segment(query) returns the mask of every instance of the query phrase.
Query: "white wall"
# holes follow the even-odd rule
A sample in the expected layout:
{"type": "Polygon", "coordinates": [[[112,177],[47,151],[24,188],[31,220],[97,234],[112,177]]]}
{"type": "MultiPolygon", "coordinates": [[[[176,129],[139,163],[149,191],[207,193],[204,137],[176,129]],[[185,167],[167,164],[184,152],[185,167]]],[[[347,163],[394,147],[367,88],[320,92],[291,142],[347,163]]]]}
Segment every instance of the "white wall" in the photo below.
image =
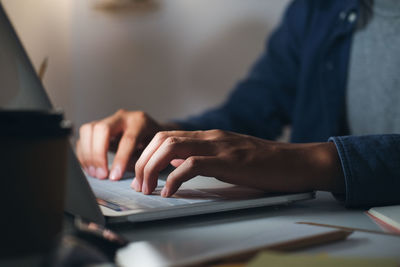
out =
{"type": "Polygon", "coordinates": [[[78,126],[87,121],[103,117],[121,108],[146,110],[157,119],[162,120],[179,117],[184,117],[220,103],[239,78],[244,76],[251,64],[263,50],[266,37],[277,23],[288,0],[151,0],[145,1],[111,0],[2,0],[18,31],[34,63],[37,68],[45,56],[49,56],[49,67],[44,83],[54,103],[66,110],[67,116],[78,126]],[[99,8],[99,4],[120,3],[120,7],[108,8],[99,8]]]}

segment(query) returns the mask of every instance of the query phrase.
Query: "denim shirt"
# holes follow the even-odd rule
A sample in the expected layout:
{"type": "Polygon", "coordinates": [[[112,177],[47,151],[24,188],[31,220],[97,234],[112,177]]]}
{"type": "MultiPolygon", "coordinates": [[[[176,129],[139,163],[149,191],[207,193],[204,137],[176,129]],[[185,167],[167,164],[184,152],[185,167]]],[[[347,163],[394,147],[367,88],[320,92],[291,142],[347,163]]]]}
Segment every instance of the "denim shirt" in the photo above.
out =
{"type": "Polygon", "coordinates": [[[292,128],[291,141],[297,143],[329,141],[334,142],[337,148],[345,178],[346,192],[344,198],[347,207],[367,207],[400,203],[400,135],[394,134],[350,136],[346,120],[345,97],[351,43],[359,12],[359,4],[357,0],[296,0],[289,5],[280,24],[271,36],[264,52],[252,68],[245,79],[236,86],[225,103],[202,114],[177,122],[186,130],[222,129],[251,135],[266,139],[276,139],[281,133],[283,127],[290,124],[292,128]]]}

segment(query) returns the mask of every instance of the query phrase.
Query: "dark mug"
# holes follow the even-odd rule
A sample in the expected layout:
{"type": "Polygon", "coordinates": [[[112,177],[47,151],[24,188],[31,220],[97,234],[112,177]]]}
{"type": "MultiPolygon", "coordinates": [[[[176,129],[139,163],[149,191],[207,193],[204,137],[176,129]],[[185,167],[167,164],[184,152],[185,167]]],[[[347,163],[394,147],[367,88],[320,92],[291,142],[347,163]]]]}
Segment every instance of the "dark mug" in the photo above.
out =
{"type": "Polygon", "coordinates": [[[0,206],[1,213],[0,226],[1,233],[0,240],[0,257],[4,258],[45,253],[50,250],[56,239],[62,230],[64,200],[67,168],[67,150],[69,143],[68,138],[71,132],[71,125],[64,120],[62,113],[54,111],[26,111],[0,110],[0,206]]]}

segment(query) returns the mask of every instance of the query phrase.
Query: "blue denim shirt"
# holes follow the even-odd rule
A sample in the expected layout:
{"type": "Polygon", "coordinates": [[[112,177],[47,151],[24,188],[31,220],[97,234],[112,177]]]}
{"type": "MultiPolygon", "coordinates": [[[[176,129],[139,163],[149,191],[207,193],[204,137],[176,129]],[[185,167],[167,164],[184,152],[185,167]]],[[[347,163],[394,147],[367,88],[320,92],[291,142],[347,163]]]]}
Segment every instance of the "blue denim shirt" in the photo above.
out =
{"type": "Polygon", "coordinates": [[[296,0],[289,5],[279,26],[271,36],[266,49],[244,80],[237,85],[225,103],[200,115],[191,117],[179,122],[186,130],[205,129],[220,129],[238,132],[268,139],[278,138],[284,125],[292,125],[291,142],[308,142],[331,141],[336,144],[345,178],[346,189],[345,204],[349,207],[365,207],[400,203],[400,134],[359,136],[350,136],[346,120],[345,97],[351,43],[359,12],[359,4],[357,0],[296,0]]]}

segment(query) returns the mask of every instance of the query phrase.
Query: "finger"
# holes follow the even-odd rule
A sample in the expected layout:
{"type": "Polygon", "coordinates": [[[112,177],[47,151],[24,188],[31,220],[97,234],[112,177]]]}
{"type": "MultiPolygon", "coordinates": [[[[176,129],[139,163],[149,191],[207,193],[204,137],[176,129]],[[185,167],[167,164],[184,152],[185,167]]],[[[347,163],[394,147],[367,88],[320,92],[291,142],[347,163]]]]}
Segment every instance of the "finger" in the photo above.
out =
{"type": "Polygon", "coordinates": [[[131,157],[132,156],[139,137],[137,131],[127,131],[122,135],[112,166],[111,171],[109,176],[111,180],[120,180],[123,174],[127,168],[127,166],[131,157]]]}
{"type": "Polygon", "coordinates": [[[162,144],[154,153],[146,164],[144,168],[143,174],[142,191],[145,194],[149,194],[153,191],[157,184],[159,173],[162,170],[174,159],[185,159],[189,157],[194,155],[199,156],[211,155],[214,151],[212,144],[210,142],[198,139],[183,137],[168,137],[162,144]]]}
{"type": "Polygon", "coordinates": [[[161,196],[165,197],[169,197],[173,195],[179,188],[183,183],[198,175],[210,176],[211,177],[217,176],[218,171],[219,161],[217,157],[200,156],[193,156],[186,159],[180,166],[170,173],[167,179],[164,187],[161,192],[161,196]]]}
{"type": "Polygon", "coordinates": [[[108,177],[108,170],[107,153],[109,146],[111,137],[116,135],[122,131],[122,126],[119,119],[113,116],[102,121],[97,123],[93,126],[92,151],[92,160],[96,169],[96,178],[104,179],[108,177]]]}
{"type": "Polygon", "coordinates": [[[84,171],[88,173],[88,171],[86,167],[82,165],[83,161],[83,156],[82,154],[81,143],[79,139],[76,143],[76,153],[78,160],[81,164],[81,165],[84,170],[84,171]]]}
{"type": "Polygon", "coordinates": [[[200,131],[161,131],[156,134],[144,150],[136,163],[135,168],[136,182],[131,186],[137,191],[142,191],[141,184],[142,186],[144,175],[144,169],[147,163],[155,152],[168,137],[176,136],[177,137],[189,137],[196,138],[200,136],[200,131]]]}
{"type": "Polygon", "coordinates": [[[183,159],[174,159],[169,163],[176,168],[180,166],[185,160],[183,159]]]}
{"type": "Polygon", "coordinates": [[[167,137],[166,132],[158,132],[143,151],[141,155],[137,161],[135,165],[135,178],[131,186],[138,192],[142,191],[143,174],[145,165],[151,157],[155,150],[156,151],[162,143],[167,137]]]}
{"type": "Polygon", "coordinates": [[[80,146],[81,163],[86,170],[87,168],[89,175],[90,175],[94,177],[95,175],[95,169],[94,169],[92,161],[91,162],[92,156],[92,131],[93,125],[92,123],[88,123],[83,125],[80,127],[80,146]]]}

